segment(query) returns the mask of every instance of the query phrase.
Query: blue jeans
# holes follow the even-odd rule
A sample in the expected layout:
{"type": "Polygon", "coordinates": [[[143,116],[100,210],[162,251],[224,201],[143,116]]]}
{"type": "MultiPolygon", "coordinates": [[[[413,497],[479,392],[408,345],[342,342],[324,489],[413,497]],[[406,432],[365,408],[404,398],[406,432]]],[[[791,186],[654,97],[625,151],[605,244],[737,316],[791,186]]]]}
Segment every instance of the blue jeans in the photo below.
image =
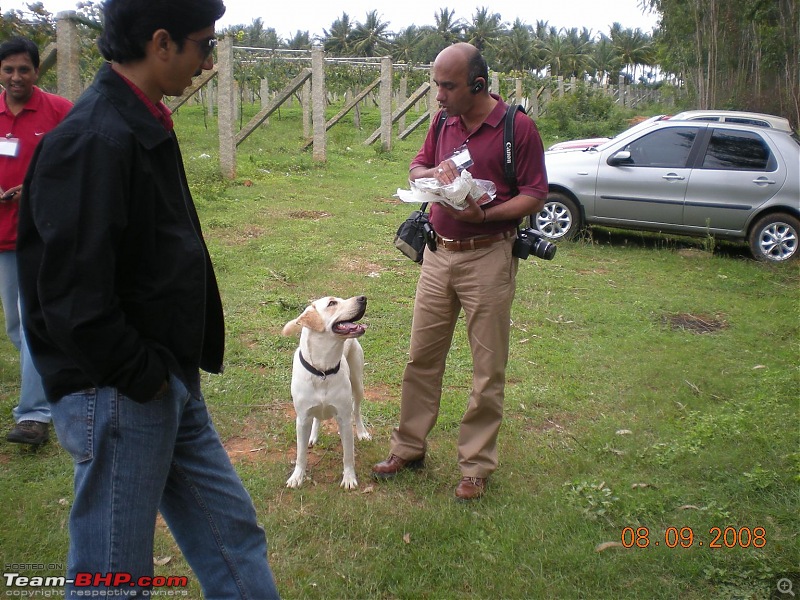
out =
{"type": "MultiPolygon", "coordinates": [[[[253,503],[235,471],[212,424],[203,396],[191,393],[177,377],[170,376],[169,389],[146,404],[136,403],[113,388],[95,388],[68,395],[52,405],[53,421],[60,443],[74,458],[74,501],[69,520],[70,541],[66,579],[74,579],[78,573],[126,573],[135,581],[153,575],[153,548],[157,511],[161,512],[208,599],[256,599],[279,598],[267,557],[265,532],[258,524],[253,503]]],[[[124,584],[125,597],[141,597],[147,588],[124,584]]],[[[77,597],[76,591],[88,589],[67,585],[67,598],[77,597]]],[[[199,390],[199,380],[189,387],[199,390]]]]}
{"type": "Polygon", "coordinates": [[[50,407],[46,399],[41,379],[33,364],[20,319],[19,297],[17,273],[16,252],[12,251],[0,252],[0,299],[2,303],[7,334],[12,343],[20,352],[21,384],[19,404],[12,410],[15,422],[30,420],[48,423],[51,419],[50,407]]]}

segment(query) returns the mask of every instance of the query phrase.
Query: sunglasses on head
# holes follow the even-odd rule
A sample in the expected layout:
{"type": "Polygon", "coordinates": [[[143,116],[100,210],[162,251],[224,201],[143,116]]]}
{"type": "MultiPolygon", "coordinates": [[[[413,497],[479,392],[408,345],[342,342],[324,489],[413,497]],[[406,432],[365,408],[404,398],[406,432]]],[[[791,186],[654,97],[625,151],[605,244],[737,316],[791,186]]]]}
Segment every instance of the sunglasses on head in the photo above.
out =
{"type": "Polygon", "coordinates": [[[211,54],[216,46],[217,46],[218,40],[214,37],[203,40],[197,40],[187,37],[185,39],[194,43],[198,45],[202,52],[205,60],[211,55],[211,54]]]}

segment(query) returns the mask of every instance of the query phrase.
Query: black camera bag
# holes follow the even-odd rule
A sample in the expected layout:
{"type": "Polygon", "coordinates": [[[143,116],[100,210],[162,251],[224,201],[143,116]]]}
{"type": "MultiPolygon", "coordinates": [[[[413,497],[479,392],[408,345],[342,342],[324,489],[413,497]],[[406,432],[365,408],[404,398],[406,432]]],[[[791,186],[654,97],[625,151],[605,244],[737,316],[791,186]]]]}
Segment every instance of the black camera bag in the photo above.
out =
{"type": "Polygon", "coordinates": [[[415,210],[411,214],[401,225],[397,231],[394,241],[394,245],[405,255],[416,263],[422,263],[424,250],[426,245],[426,236],[425,227],[426,223],[430,228],[428,216],[425,212],[428,203],[423,203],[420,210],[415,210]]]}

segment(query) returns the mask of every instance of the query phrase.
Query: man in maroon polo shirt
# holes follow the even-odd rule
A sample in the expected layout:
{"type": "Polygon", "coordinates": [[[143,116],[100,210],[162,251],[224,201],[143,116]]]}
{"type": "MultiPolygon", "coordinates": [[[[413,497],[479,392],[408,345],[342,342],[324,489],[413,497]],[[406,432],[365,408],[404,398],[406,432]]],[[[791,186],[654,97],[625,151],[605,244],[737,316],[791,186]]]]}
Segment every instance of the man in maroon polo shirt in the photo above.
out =
{"type": "Polygon", "coordinates": [[[16,425],[7,435],[7,441],[38,446],[48,439],[51,415],[39,375],[34,368],[20,323],[16,257],[17,228],[20,193],[24,177],[36,147],[44,134],[54,128],[66,116],[73,104],[66,99],[43,91],[36,86],[39,72],[39,54],[37,46],[27,38],[15,37],[0,45],[0,81],[5,89],[0,96],[0,290],[8,337],[20,352],[21,374],[20,404],[12,410],[16,425]]]}
{"type": "Polygon", "coordinates": [[[427,436],[435,424],[439,411],[445,362],[459,314],[463,307],[473,360],[473,386],[458,435],[458,462],[462,477],[454,493],[458,500],[476,500],[484,494],[488,477],[497,469],[497,439],[502,419],[506,367],[509,347],[511,307],[514,295],[518,259],[511,255],[517,227],[523,217],[541,210],[548,191],[542,143],[532,119],[515,112],[514,131],[517,181],[515,186],[504,177],[503,126],[507,105],[498,95],[488,93],[488,67],[476,47],[462,42],[444,49],[436,58],[432,72],[438,86],[437,101],[448,116],[442,128],[432,126],[420,151],[410,164],[410,178],[436,177],[443,185],[455,181],[466,148],[474,164],[467,167],[473,178],[491,180],[498,190],[493,201],[478,205],[475,198],[467,196],[468,207],[460,211],[438,202],[431,208],[431,222],[437,234],[438,250],[426,253],[416,291],[409,357],[402,381],[400,421],[391,438],[389,458],[373,467],[373,477],[387,480],[403,470],[422,467],[425,455],[427,436]]]}

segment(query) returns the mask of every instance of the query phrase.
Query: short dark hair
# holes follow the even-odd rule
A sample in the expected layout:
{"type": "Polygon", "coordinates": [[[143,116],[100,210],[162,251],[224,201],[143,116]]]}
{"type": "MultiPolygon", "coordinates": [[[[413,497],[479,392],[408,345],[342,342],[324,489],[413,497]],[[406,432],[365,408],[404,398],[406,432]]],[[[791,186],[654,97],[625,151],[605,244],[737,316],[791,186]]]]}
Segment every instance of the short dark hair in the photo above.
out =
{"type": "Polygon", "coordinates": [[[17,36],[0,44],[0,62],[10,56],[21,54],[27,54],[30,58],[34,68],[38,70],[40,62],[40,57],[38,48],[36,44],[30,40],[21,36],[17,36]]]}
{"type": "Polygon", "coordinates": [[[183,41],[189,34],[212,25],[226,12],[222,0],[105,0],[102,5],[103,21],[103,32],[98,40],[98,48],[105,59],[123,63],[140,59],[145,57],[145,46],[157,29],[165,29],[182,48],[183,41]]]}
{"type": "Polygon", "coordinates": [[[468,59],[468,79],[469,85],[473,84],[477,78],[483,78],[488,84],[488,66],[486,61],[480,52],[476,49],[475,53],[468,59]]]}

